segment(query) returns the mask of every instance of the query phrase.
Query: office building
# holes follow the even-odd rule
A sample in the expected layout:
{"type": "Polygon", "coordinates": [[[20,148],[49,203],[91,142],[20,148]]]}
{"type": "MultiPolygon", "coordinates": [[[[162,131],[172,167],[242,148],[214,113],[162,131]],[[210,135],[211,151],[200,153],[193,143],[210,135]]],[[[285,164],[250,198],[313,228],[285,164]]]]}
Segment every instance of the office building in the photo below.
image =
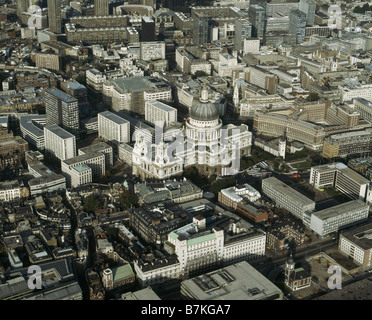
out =
{"type": "Polygon", "coordinates": [[[316,4],[314,1],[310,0],[300,0],[299,5],[299,10],[306,14],[306,25],[309,26],[314,26],[315,12],[316,8],[316,4]]]}
{"type": "Polygon", "coordinates": [[[61,4],[61,0],[49,0],[47,1],[48,9],[48,19],[49,29],[51,32],[60,34],[62,31],[62,21],[61,4]]]}
{"type": "Polygon", "coordinates": [[[249,9],[248,13],[249,19],[252,25],[252,38],[258,38],[262,39],[264,34],[265,28],[265,14],[266,16],[265,10],[263,7],[257,4],[249,5],[249,9]]]}
{"type": "Polygon", "coordinates": [[[45,107],[47,120],[46,121],[46,125],[59,125],[71,133],[77,134],[80,125],[79,122],[79,109],[78,100],[70,95],[59,90],[55,88],[48,88],[45,92],[45,101],[46,105],[45,107]]]}
{"type": "Polygon", "coordinates": [[[370,122],[372,122],[372,102],[367,100],[363,98],[354,98],[353,101],[353,105],[355,110],[359,113],[361,118],[370,122]]]}
{"type": "Polygon", "coordinates": [[[166,104],[156,100],[152,100],[150,101],[146,101],[145,106],[145,120],[157,126],[164,127],[168,127],[173,123],[177,122],[177,109],[174,108],[166,104]]]}
{"type": "Polygon", "coordinates": [[[188,220],[187,218],[176,215],[170,210],[166,209],[162,209],[157,207],[140,207],[142,208],[137,208],[131,211],[129,217],[129,225],[133,231],[137,234],[147,243],[155,244],[159,246],[166,242],[169,233],[174,230],[187,224],[188,220]]]}
{"type": "Polygon", "coordinates": [[[76,156],[76,140],[75,136],[65,130],[57,125],[48,125],[44,127],[45,151],[49,154],[61,160],[64,160],[72,158],[76,156]]]}
{"type": "Polygon", "coordinates": [[[336,232],[343,228],[349,227],[354,224],[362,222],[367,220],[369,212],[369,206],[361,200],[353,200],[348,202],[337,205],[320,211],[314,212],[311,216],[310,228],[315,232],[321,237],[327,236],[329,233],[336,232]]]}
{"type": "Polygon", "coordinates": [[[245,44],[244,40],[249,39],[251,38],[252,34],[252,25],[248,18],[244,18],[246,19],[237,19],[235,23],[235,30],[234,45],[234,49],[239,52],[239,53],[244,52],[244,44],[245,44]]]}
{"type": "Polygon", "coordinates": [[[203,195],[203,191],[189,180],[177,181],[166,180],[163,183],[157,184],[156,188],[148,183],[138,183],[134,186],[134,190],[139,199],[139,203],[149,205],[159,203],[183,203],[197,199],[201,199],[203,195]],[[160,189],[157,188],[161,185],[160,189]]]}
{"type": "Polygon", "coordinates": [[[20,19],[21,17],[23,12],[27,12],[30,6],[30,0],[18,0],[16,1],[17,7],[17,15],[20,19]]]}
{"type": "Polygon", "coordinates": [[[224,205],[228,207],[233,209],[237,209],[237,205],[245,200],[249,202],[254,202],[260,199],[261,197],[260,193],[255,189],[251,186],[247,184],[243,184],[245,185],[240,185],[227,188],[221,190],[218,195],[218,201],[224,205]]]}
{"type": "Polygon", "coordinates": [[[21,196],[21,190],[19,182],[16,180],[12,180],[10,181],[6,181],[0,182],[0,201],[6,201],[4,202],[20,200],[21,196]]]}
{"type": "Polygon", "coordinates": [[[262,192],[272,200],[274,201],[277,207],[285,209],[291,213],[302,221],[305,219],[305,212],[311,212],[315,210],[315,202],[305,196],[274,177],[270,177],[262,180],[262,192]]]}
{"type": "Polygon", "coordinates": [[[143,16],[141,20],[141,37],[140,35],[141,42],[151,41],[155,41],[156,39],[155,24],[155,20],[151,17],[147,16],[143,16]]]}
{"type": "Polygon", "coordinates": [[[340,101],[341,103],[354,101],[353,100],[353,99],[358,98],[362,98],[368,101],[372,101],[372,84],[367,83],[365,84],[349,84],[339,85],[338,88],[340,91],[340,101]]]}
{"type": "Polygon", "coordinates": [[[105,172],[105,155],[102,153],[85,153],[87,154],[80,155],[61,162],[61,171],[66,177],[67,182],[68,186],[76,187],[82,183],[90,183],[93,179],[101,177],[105,172]]]}
{"type": "Polygon", "coordinates": [[[78,100],[79,114],[80,115],[88,116],[90,113],[90,107],[89,103],[87,99],[88,92],[86,87],[78,82],[79,81],[66,81],[61,83],[61,89],[63,90],[70,95],[78,100]]]}
{"type": "Polygon", "coordinates": [[[60,71],[61,70],[62,62],[61,56],[57,54],[53,54],[44,52],[40,52],[35,54],[35,63],[36,67],[52,70],[56,71],[60,71]]]}
{"type": "Polygon", "coordinates": [[[134,77],[122,78],[106,80],[103,86],[103,102],[107,105],[111,105],[113,110],[117,112],[123,110],[132,111],[143,115],[145,110],[145,102],[151,100],[157,100],[172,101],[172,91],[171,87],[161,80],[153,77],[139,76],[134,77]]]}
{"type": "Polygon", "coordinates": [[[309,148],[315,150],[321,150],[325,136],[325,130],[322,126],[305,121],[293,119],[284,115],[267,113],[255,113],[253,121],[253,126],[257,131],[260,134],[272,137],[280,137],[285,135],[288,141],[299,141],[309,148]]]}
{"type": "Polygon", "coordinates": [[[359,266],[363,269],[370,269],[372,266],[372,223],[366,223],[361,225],[352,227],[346,230],[342,230],[339,235],[338,247],[338,251],[350,259],[359,266]]]}
{"type": "Polygon", "coordinates": [[[297,9],[290,11],[289,20],[289,34],[297,36],[296,37],[296,43],[299,44],[303,43],[305,41],[306,23],[306,14],[303,12],[297,9]]]}
{"type": "Polygon", "coordinates": [[[309,182],[312,185],[316,188],[322,188],[331,187],[335,188],[346,195],[352,199],[359,199],[365,201],[366,199],[370,181],[348,167],[342,163],[336,163],[332,164],[327,164],[314,167],[311,168],[309,182]]]}
{"type": "Polygon", "coordinates": [[[94,12],[95,16],[108,16],[109,14],[109,0],[94,0],[94,12]]]}
{"type": "Polygon", "coordinates": [[[46,115],[41,115],[35,114],[33,115],[24,115],[20,116],[20,129],[23,137],[27,142],[35,147],[40,150],[43,150],[45,146],[44,132],[43,128],[46,122],[46,115]]]}
{"type": "Polygon", "coordinates": [[[196,45],[204,45],[208,43],[209,41],[209,19],[207,14],[203,12],[193,12],[193,44],[196,45]]]}
{"type": "Polygon", "coordinates": [[[226,226],[222,227],[211,225],[207,227],[207,219],[199,215],[193,218],[193,222],[171,232],[168,236],[168,240],[165,245],[170,252],[174,252],[178,258],[182,272],[192,273],[201,271],[220,264],[232,264],[243,260],[250,261],[256,260],[265,255],[266,234],[262,230],[251,228],[247,228],[234,221],[230,221],[226,226]]]}
{"type": "Polygon", "coordinates": [[[140,42],[140,59],[146,61],[164,59],[166,59],[166,46],[164,41],[150,41],[146,42],[140,42]]]}
{"type": "Polygon", "coordinates": [[[283,292],[275,285],[254,268],[247,261],[243,261],[187,280],[182,281],[181,286],[181,297],[186,300],[237,300],[283,300],[283,292]]]}
{"type": "Polygon", "coordinates": [[[78,155],[83,155],[89,153],[103,153],[105,156],[105,165],[108,166],[112,166],[113,164],[113,148],[108,144],[104,142],[100,142],[83,148],[78,149],[78,155]]]}
{"type": "Polygon", "coordinates": [[[28,163],[28,167],[29,173],[33,175],[34,178],[30,179],[28,182],[29,187],[31,196],[39,195],[44,193],[57,191],[66,189],[66,179],[63,175],[57,174],[49,169],[45,164],[38,160],[28,163]]]}
{"type": "Polygon", "coordinates": [[[119,144],[123,143],[127,143],[131,141],[130,130],[130,123],[125,119],[109,111],[105,111],[98,114],[98,135],[101,139],[119,144]]]}
{"type": "Polygon", "coordinates": [[[353,132],[348,132],[331,135],[324,139],[323,148],[323,157],[330,159],[340,157],[346,157],[349,155],[358,155],[360,156],[367,153],[370,153],[372,149],[372,132],[364,131],[351,131],[353,132]]]}
{"type": "Polygon", "coordinates": [[[106,76],[101,72],[96,69],[90,69],[86,71],[86,82],[89,89],[96,93],[100,93],[102,92],[103,84],[106,79],[106,76]]]}

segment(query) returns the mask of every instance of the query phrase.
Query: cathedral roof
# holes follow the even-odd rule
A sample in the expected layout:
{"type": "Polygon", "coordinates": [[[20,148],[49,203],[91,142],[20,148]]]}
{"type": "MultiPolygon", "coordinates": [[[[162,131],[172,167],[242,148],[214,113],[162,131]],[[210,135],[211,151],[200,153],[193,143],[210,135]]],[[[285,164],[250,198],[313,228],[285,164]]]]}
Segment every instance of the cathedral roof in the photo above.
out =
{"type": "Polygon", "coordinates": [[[218,119],[219,117],[217,110],[214,104],[208,101],[208,90],[204,87],[201,94],[200,102],[191,107],[190,114],[190,118],[201,121],[210,121],[218,119]]]}

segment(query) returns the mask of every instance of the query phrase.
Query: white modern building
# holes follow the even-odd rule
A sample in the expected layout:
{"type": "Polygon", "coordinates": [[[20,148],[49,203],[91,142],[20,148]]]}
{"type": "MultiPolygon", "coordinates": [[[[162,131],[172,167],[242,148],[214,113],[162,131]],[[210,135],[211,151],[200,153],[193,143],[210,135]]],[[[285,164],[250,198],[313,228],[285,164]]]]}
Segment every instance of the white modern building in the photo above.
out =
{"type": "Polygon", "coordinates": [[[342,103],[349,101],[351,101],[355,98],[362,98],[368,101],[372,101],[372,84],[346,84],[344,85],[339,85],[340,95],[341,104],[342,103]]]}
{"type": "Polygon", "coordinates": [[[130,122],[112,112],[108,111],[105,111],[98,114],[98,136],[102,139],[106,141],[110,141],[118,144],[130,142],[130,122]]]}
{"type": "Polygon", "coordinates": [[[300,193],[289,186],[283,182],[274,177],[270,177],[262,180],[262,192],[275,202],[276,206],[285,209],[301,220],[304,221],[307,212],[311,212],[315,210],[315,202],[300,193]]]}
{"type": "Polygon", "coordinates": [[[168,236],[168,246],[172,247],[179,260],[181,270],[184,272],[192,272],[221,263],[231,264],[243,260],[254,260],[265,255],[266,234],[259,230],[248,230],[245,228],[236,228],[235,222],[230,225],[228,231],[218,227],[214,227],[211,229],[204,229],[205,223],[205,219],[200,219],[194,216],[194,222],[173,231],[168,236]]]}
{"type": "Polygon", "coordinates": [[[315,232],[321,237],[323,237],[333,232],[336,232],[343,228],[348,227],[354,224],[365,221],[368,217],[369,210],[369,206],[360,200],[354,200],[341,204],[319,211],[315,212],[311,215],[311,219],[310,228],[315,232]]]}
{"type": "Polygon", "coordinates": [[[309,182],[312,185],[317,188],[333,187],[340,191],[349,197],[353,199],[359,199],[365,202],[367,197],[370,181],[348,167],[342,163],[335,163],[333,164],[327,164],[314,167],[311,168],[309,182]]]}
{"type": "Polygon", "coordinates": [[[113,165],[113,149],[111,146],[104,142],[100,142],[96,144],[95,144],[82,148],[81,147],[78,151],[78,155],[82,155],[90,153],[92,154],[103,153],[105,156],[105,164],[106,166],[111,165],[113,165]]]}
{"type": "Polygon", "coordinates": [[[105,173],[105,155],[102,153],[91,154],[93,153],[87,153],[76,157],[65,160],[61,162],[61,170],[66,177],[68,185],[72,186],[74,182],[74,186],[85,181],[91,181],[93,178],[100,177],[105,173]],[[88,167],[92,170],[89,170],[85,167],[88,167]]]}
{"type": "Polygon", "coordinates": [[[57,125],[51,125],[49,126],[45,126],[44,129],[45,149],[48,153],[61,160],[64,160],[72,158],[76,156],[76,139],[74,135],[68,132],[57,125]]]}
{"type": "Polygon", "coordinates": [[[146,101],[145,106],[145,120],[155,125],[162,127],[168,127],[173,123],[177,122],[177,109],[174,108],[162,102],[155,100],[146,101]]]}
{"type": "Polygon", "coordinates": [[[28,142],[40,150],[43,150],[45,146],[44,132],[43,128],[46,123],[46,115],[41,115],[36,114],[34,115],[23,115],[19,117],[20,123],[20,129],[22,133],[22,137],[28,142]]]}

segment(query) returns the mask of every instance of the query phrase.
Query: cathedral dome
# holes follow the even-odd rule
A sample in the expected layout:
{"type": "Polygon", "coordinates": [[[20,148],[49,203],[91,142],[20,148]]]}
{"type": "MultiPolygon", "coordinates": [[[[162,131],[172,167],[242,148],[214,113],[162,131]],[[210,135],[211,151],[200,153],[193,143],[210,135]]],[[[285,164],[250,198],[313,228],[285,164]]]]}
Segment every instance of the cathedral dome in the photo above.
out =
{"type": "Polygon", "coordinates": [[[217,110],[214,104],[208,101],[208,90],[204,87],[201,94],[200,102],[191,107],[190,114],[190,118],[200,121],[212,121],[218,119],[219,117],[217,110]]]}

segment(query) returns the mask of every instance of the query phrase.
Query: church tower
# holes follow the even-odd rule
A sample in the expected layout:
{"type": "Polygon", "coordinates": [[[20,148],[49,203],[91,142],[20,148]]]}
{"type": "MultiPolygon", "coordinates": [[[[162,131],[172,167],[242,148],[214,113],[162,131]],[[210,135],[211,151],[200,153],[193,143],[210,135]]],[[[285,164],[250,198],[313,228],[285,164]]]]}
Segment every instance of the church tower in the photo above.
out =
{"type": "Polygon", "coordinates": [[[288,285],[289,281],[290,274],[294,271],[295,265],[295,264],[294,260],[292,256],[292,252],[291,252],[289,257],[287,261],[286,260],[285,273],[285,280],[284,280],[286,285],[288,285]]]}

